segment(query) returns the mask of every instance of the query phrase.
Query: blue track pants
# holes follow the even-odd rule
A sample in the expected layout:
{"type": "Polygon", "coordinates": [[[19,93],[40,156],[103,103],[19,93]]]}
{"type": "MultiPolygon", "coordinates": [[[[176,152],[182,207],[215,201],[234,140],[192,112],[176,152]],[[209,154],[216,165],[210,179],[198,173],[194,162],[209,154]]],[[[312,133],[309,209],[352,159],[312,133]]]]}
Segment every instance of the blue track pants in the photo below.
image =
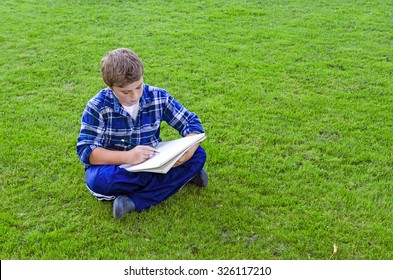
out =
{"type": "Polygon", "coordinates": [[[89,167],[86,171],[86,180],[87,186],[93,195],[100,200],[111,200],[120,195],[126,195],[130,197],[135,204],[137,211],[142,211],[165,200],[176,193],[202,169],[206,160],[206,153],[202,147],[198,147],[192,158],[178,167],[172,168],[168,173],[164,174],[141,172],[130,172],[116,165],[98,165],[89,167]]]}

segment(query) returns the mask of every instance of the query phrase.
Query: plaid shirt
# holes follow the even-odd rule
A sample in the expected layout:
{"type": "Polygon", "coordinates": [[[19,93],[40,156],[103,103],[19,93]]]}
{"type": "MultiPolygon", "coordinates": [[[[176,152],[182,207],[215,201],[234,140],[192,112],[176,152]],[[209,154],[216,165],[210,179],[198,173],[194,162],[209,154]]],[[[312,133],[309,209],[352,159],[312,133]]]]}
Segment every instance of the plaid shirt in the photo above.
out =
{"type": "Polygon", "coordinates": [[[77,145],[77,152],[80,159],[87,169],[90,165],[89,158],[91,153],[95,148],[100,147],[111,150],[117,150],[124,151],[129,150],[138,145],[144,145],[155,146],[161,141],[160,134],[160,123],[164,121],[177,130],[183,137],[192,132],[204,133],[201,122],[197,115],[189,111],[177,101],[166,91],[162,89],[144,84],[143,92],[139,103],[140,107],[137,116],[135,120],[125,111],[118,101],[112,90],[107,88],[102,90],[88,102],[86,107],[82,116],[81,127],[77,145]]]}

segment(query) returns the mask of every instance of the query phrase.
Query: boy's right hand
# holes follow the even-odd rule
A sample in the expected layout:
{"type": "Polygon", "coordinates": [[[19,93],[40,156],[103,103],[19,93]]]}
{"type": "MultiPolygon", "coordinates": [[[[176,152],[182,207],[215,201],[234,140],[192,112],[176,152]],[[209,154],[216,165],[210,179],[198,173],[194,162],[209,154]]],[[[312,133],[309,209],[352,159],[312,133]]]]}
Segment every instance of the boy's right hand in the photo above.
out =
{"type": "Polygon", "coordinates": [[[155,151],[156,150],[152,147],[148,146],[139,145],[128,151],[130,155],[130,162],[128,163],[134,164],[138,164],[143,162],[150,158],[154,155],[155,151]]]}
{"type": "Polygon", "coordinates": [[[111,164],[115,165],[128,164],[138,164],[143,162],[150,158],[153,154],[154,156],[155,149],[149,146],[145,146],[139,145],[128,151],[117,151],[109,150],[104,148],[98,147],[91,152],[89,160],[91,165],[102,165],[111,164]]]}

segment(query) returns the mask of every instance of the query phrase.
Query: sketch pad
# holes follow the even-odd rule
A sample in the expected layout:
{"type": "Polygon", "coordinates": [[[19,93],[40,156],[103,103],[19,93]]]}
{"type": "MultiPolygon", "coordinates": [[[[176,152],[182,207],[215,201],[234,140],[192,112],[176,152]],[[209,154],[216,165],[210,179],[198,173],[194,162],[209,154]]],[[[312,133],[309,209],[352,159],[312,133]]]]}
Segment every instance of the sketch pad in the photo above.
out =
{"type": "Polygon", "coordinates": [[[201,133],[203,134],[199,134],[178,139],[170,141],[161,142],[154,148],[158,153],[151,158],[139,164],[134,165],[130,164],[125,164],[119,166],[131,172],[147,172],[160,173],[164,174],[168,172],[179,159],[193,146],[197,143],[203,141],[206,137],[205,133],[201,133]]]}

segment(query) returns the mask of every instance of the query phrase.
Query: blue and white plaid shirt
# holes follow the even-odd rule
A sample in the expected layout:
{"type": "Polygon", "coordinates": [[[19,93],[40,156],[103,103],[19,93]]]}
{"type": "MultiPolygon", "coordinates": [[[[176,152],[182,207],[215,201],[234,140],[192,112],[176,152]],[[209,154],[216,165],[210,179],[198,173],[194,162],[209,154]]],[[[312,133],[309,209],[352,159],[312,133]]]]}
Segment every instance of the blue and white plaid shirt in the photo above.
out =
{"type": "Polygon", "coordinates": [[[100,147],[111,150],[129,150],[138,145],[144,145],[155,146],[161,141],[160,134],[160,125],[163,120],[174,128],[184,137],[191,132],[204,132],[201,122],[197,115],[189,111],[166,91],[159,88],[150,86],[145,84],[139,104],[139,110],[135,120],[126,112],[118,101],[112,90],[107,88],[102,90],[88,102],[86,107],[82,116],[81,127],[77,145],[77,152],[80,159],[87,169],[90,165],[89,158],[91,153],[95,148],[100,147]]]}

